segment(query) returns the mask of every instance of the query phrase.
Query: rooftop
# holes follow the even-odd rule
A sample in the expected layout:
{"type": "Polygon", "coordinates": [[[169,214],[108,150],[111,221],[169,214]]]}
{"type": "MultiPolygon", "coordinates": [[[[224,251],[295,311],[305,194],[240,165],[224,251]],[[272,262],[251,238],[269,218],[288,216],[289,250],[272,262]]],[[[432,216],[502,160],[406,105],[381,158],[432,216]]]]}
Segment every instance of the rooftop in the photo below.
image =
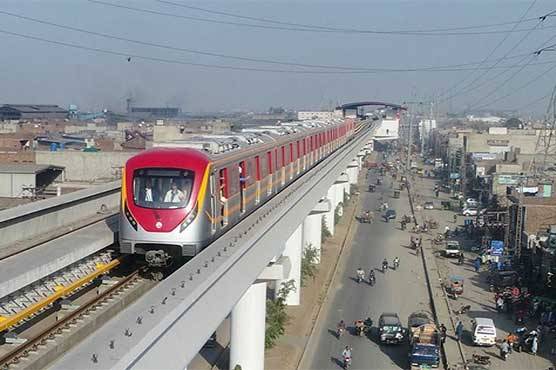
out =
{"type": "Polygon", "coordinates": [[[65,168],[63,167],[51,165],[47,165],[29,164],[23,163],[19,164],[15,163],[7,163],[5,164],[0,164],[0,173],[5,174],[13,173],[16,174],[37,174],[46,171],[50,169],[55,170],[62,170],[65,168]]]}

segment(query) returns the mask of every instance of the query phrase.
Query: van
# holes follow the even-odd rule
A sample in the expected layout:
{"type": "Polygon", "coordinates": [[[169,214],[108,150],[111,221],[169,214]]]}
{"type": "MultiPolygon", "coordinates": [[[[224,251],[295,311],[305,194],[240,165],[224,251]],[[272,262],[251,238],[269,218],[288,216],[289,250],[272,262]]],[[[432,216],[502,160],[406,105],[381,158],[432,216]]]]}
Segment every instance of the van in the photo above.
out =
{"type": "Polygon", "coordinates": [[[472,332],[473,333],[472,340],[475,345],[484,346],[491,346],[495,345],[496,339],[496,329],[493,320],[488,318],[476,318],[472,321],[473,325],[472,332]]]}

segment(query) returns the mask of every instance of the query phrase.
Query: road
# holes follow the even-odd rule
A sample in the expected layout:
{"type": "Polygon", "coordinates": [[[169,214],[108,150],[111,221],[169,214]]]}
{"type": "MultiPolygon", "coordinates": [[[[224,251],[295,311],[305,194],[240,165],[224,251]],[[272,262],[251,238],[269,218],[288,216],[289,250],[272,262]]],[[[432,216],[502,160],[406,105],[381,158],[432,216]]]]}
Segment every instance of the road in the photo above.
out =
{"type": "MultiPolygon", "coordinates": [[[[382,312],[397,312],[405,328],[409,314],[417,310],[429,310],[429,301],[422,263],[409,248],[409,232],[400,230],[398,221],[387,223],[375,217],[375,224],[359,224],[351,246],[343,257],[313,335],[308,345],[306,354],[300,366],[301,369],[339,369],[341,365],[341,351],[346,344],[353,347],[353,355],[352,369],[382,369],[407,368],[407,342],[400,345],[377,345],[376,327],[372,329],[370,338],[345,335],[339,340],[335,338],[335,329],[338,322],[343,319],[350,327],[356,319],[364,319],[370,315],[375,325],[382,312]],[[368,275],[369,268],[375,268],[377,280],[375,285],[359,284],[354,280],[355,270],[361,266],[368,275]],[[395,271],[390,269],[384,274],[379,270],[382,261],[385,257],[391,262],[397,255],[401,261],[400,268],[395,271]]],[[[381,196],[397,211],[398,219],[404,214],[410,214],[407,193],[403,191],[400,199],[393,199],[389,176],[385,176],[384,185],[378,186],[376,193],[362,192],[360,208],[375,210],[379,204],[381,196]]],[[[371,175],[368,180],[374,183],[376,176],[371,175]]]]}

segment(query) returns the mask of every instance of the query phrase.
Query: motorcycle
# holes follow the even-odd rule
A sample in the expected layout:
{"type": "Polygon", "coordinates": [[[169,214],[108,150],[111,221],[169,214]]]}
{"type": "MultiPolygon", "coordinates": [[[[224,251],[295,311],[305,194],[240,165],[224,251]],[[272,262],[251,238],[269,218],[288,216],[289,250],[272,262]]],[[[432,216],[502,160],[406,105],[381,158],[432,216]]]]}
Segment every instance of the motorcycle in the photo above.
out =
{"type": "Polygon", "coordinates": [[[351,358],[346,356],[344,356],[343,363],[343,367],[344,369],[348,369],[350,367],[351,363],[351,358]]]}
{"type": "Polygon", "coordinates": [[[482,365],[487,365],[487,366],[491,364],[490,356],[475,354],[474,353],[472,358],[474,363],[482,365]]]}
{"type": "Polygon", "coordinates": [[[454,312],[459,315],[463,314],[467,312],[471,309],[471,306],[469,305],[465,305],[458,308],[460,309],[454,312]]]}
{"type": "Polygon", "coordinates": [[[393,269],[396,270],[399,266],[399,261],[395,260],[397,261],[394,261],[393,265],[393,269]]]}
{"type": "Polygon", "coordinates": [[[360,284],[361,283],[363,279],[362,279],[361,275],[357,275],[357,283],[360,284]]]}
{"type": "Polygon", "coordinates": [[[344,329],[340,327],[338,327],[336,333],[337,339],[340,339],[343,333],[344,329]]]}
{"type": "Polygon", "coordinates": [[[382,267],[382,272],[385,273],[388,267],[388,266],[387,264],[383,264],[382,267]]]}
{"type": "Polygon", "coordinates": [[[509,353],[505,351],[501,350],[500,351],[500,357],[505,361],[506,361],[509,353]]]}
{"type": "Polygon", "coordinates": [[[370,276],[369,279],[369,285],[374,286],[375,282],[376,279],[374,275],[372,276],[370,276]]]}

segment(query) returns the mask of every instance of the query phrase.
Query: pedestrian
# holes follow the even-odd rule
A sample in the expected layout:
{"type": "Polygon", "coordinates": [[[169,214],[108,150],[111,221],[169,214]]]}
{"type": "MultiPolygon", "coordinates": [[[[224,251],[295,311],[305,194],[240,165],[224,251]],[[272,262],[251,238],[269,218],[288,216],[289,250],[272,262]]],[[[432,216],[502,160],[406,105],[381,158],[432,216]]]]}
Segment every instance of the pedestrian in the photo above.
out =
{"type": "Polygon", "coordinates": [[[507,341],[508,340],[504,340],[500,347],[500,357],[505,361],[510,351],[510,347],[507,341]]]}
{"type": "Polygon", "coordinates": [[[458,223],[457,222],[457,214],[454,214],[453,216],[454,224],[458,223]]]}
{"type": "Polygon", "coordinates": [[[498,298],[496,300],[496,308],[498,312],[503,312],[504,305],[504,301],[502,297],[503,296],[498,296],[498,298]]]}
{"type": "Polygon", "coordinates": [[[459,341],[462,339],[464,326],[462,321],[458,319],[458,321],[456,325],[455,332],[457,341],[459,341]]]}
{"type": "Polygon", "coordinates": [[[445,343],[447,334],[447,330],[446,326],[442,323],[439,328],[440,332],[441,342],[443,344],[445,343]]]}
{"type": "Polygon", "coordinates": [[[448,238],[450,232],[450,228],[449,226],[445,226],[445,237],[448,238]]]}
{"type": "Polygon", "coordinates": [[[536,335],[534,335],[531,342],[531,352],[534,356],[535,355],[537,354],[538,346],[538,336],[536,335]]]}
{"type": "Polygon", "coordinates": [[[474,264],[475,272],[479,272],[481,264],[481,259],[478,257],[477,257],[474,262],[474,264]]]}

